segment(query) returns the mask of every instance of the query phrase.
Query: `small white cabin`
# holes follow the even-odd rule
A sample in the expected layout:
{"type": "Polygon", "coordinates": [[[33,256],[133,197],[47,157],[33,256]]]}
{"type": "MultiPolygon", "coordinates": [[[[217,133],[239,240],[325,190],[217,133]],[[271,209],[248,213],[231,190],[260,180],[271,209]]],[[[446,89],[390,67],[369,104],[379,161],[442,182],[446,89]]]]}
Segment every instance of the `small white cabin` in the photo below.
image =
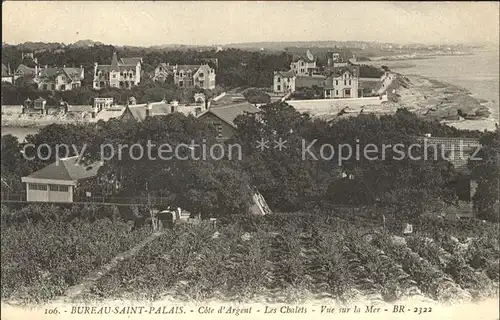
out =
{"type": "Polygon", "coordinates": [[[26,183],[26,200],[29,202],[54,202],[69,203],[73,202],[73,195],[79,179],[80,180],[96,176],[99,169],[102,165],[100,162],[89,165],[79,164],[77,155],[73,157],[65,158],[53,163],[48,166],[29,175],[21,178],[21,182],[26,183]]]}

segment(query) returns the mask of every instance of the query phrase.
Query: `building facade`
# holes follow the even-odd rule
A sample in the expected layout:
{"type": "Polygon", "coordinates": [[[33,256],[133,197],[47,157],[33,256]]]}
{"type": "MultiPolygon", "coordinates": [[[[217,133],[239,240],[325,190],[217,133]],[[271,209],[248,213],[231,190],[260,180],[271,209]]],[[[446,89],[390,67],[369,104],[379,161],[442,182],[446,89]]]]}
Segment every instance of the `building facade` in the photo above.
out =
{"type": "Polygon", "coordinates": [[[290,65],[290,70],[294,72],[296,76],[304,76],[308,75],[310,76],[314,74],[317,70],[316,60],[309,50],[308,50],[305,56],[295,56],[292,61],[290,65]]]}
{"type": "Polygon", "coordinates": [[[95,62],[94,70],[93,88],[97,90],[108,87],[128,89],[139,84],[141,80],[141,68],[142,58],[138,57],[130,58],[123,58],[118,60],[116,52],[113,55],[112,60],[110,65],[100,65],[95,62]]]}
{"type": "Polygon", "coordinates": [[[216,88],[216,71],[207,64],[197,65],[171,65],[167,63],[160,63],[155,70],[154,81],[165,82],[170,77],[172,77],[174,83],[180,87],[186,88],[197,87],[203,89],[207,89],[211,90],[216,88]]]}
{"type": "Polygon", "coordinates": [[[94,108],[100,111],[101,110],[111,108],[114,104],[114,98],[112,97],[95,97],[93,103],[94,108]]]}
{"type": "Polygon", "coordinates": [[[84,78],[84,67],[76,68],[68,68],[64,66],[62,68],[58,67],[47,67],[40,69],[37,68],[37,74],[35,80],[38,86],[38,90],[66,91],[81,87],[81,83],[84,78]]]}
{"type": "Polygon", "coordinates": [[[294,72],[292,71],[275,71],[274,73],[273,86],[273,92],[282,94],[283,93],[295,92],[296,88],[296,77],[294,72]]]}
{"type": "Polygon", "coordinates": [[[325,89],[325,98],[357,98],[363,95],[360,93],[359,84],[359,67],[351,65],[339,68],[335,68],[331,76],[327,78],[325,89]]]}

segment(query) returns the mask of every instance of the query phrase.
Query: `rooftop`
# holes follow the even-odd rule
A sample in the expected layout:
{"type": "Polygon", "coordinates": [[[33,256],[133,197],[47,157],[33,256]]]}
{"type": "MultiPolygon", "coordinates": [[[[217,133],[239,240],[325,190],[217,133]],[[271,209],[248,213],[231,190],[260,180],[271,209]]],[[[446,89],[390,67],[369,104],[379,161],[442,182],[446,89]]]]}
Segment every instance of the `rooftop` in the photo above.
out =
{"type": "Polygon", "coordinates": [[[417,139],[422,142],[424,142],[424,145],[431,146],[435,146],[444,150],[444,155],[448,161],[452,163],[456,169],[467,169],[467,163],[470,158],[481,145],[478,139],[472,138],[448,137],[418,137],[417,139]]]}
{"type": "Polygon", "coordinates": [[[78,156],[73,157],[65,158],[60,160],[59,163],[55,162],[47,166],[42,169],[37,171],[26,177],[27,178],[56,180],[75,181],[96,176],[100,167],[104,163],[98,162],[89,165],[85,165],[78,162],[79,160],[78,156]]]}
{"type": "Polygon", "coordinates": [[[54,77],[63,72],[69,77],[74,80],[79,80],[83,79],[83,68],[72,68],[62,67],[64,68],[56,67],[48,67],[50,68],[45,68],[40,70],[40,77],[45,77],[50,78],[54,77]]]}
{"type": "Polygon", "coordinates": [[[251,104],[247,102],[243,102],[235,104],[222,106],[215,106],[204,112],[197,117],[201,117],[205,115],[210,113],[214,115],[225,122],[233,127],[236,127],[234,121],[239,115],[243,115],[247,113],[255,113],[260,112],[260,109],[251,104]]]}
{"type": "Polygon", "coordinates": [[[279,75],[285,78],[290,78],[295,76],[295,73],[294,72],[290,70],[291,71],[275,71],[275,74],[278,75],[279,75]]]}

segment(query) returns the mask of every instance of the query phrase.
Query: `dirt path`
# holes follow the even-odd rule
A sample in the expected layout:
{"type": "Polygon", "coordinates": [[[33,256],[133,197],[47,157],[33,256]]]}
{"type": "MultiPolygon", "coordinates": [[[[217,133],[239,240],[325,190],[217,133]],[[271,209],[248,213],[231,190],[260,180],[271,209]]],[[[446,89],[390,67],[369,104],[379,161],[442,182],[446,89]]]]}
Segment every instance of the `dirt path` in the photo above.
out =
{"type": "Polygon", "coordinates": [[[144,247],[149,243],[158,238],[164,232],[156,232],[151,235],[141,242],[136,245],[132,248],[127,251],[121,253],[116,256],[108,263],[104,265],[92,272],[80,282],[80,283],[69,288],[66,291],[65,295],[56,300],[56,302],[69,302],[80,296],[84,293],[89,291],[93,287],[94,283],[107,274],[112,270],[118,266],[119,262],[129,258],[135,255],[144,247]]]}

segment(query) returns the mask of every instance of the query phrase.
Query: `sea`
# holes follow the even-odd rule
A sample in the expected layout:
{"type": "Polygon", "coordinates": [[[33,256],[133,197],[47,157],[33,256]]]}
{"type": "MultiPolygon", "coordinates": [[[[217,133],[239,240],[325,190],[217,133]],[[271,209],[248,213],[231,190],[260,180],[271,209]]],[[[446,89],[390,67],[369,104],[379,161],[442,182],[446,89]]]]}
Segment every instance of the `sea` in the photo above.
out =
{"type": "Polygon", "coordinates": [[[432,59],[409,60],[408,62],[415,66],[406,68],[394,69],[394,71],[403,74],[414,74],[423,76],[464,88],[471,92],[472,96],[478,99],[487,100],[486,104],[490,109],[491,115],[489,120],[465,120],[446,123],[461,129],[472,129],[483,131],[484,129],[493,131],[495,128],[495,124],[500,122],[499,88],[500,70],[499,63],[500,51],[476,51],[473,55],[451,56],[438,56],[432,59]]]}
{"type": "MultiPolygon", "coordinates": [[[[500,72],[499,61],[499,51],[478,51],[471,55],[453,56],[438,56],[432,59],[427,59],[409,60],[413,67],[397,69],[393,71],[404,74],[414,74],[423,76],[465,88],[470,91],[475,98],[480,99],[487,100],[486,105],[490,108],[491,116],[488,120],[464,120],[447,123],[460,129],[489,130],[495,130],[495,124],[500,122],[499,87],[500,72]]],[[[21,142],[28,134],[35,134],[38,130],[37,128],[7,127],[1,126],[1,135],[10,134],[17,136],[21,142]]]]}

